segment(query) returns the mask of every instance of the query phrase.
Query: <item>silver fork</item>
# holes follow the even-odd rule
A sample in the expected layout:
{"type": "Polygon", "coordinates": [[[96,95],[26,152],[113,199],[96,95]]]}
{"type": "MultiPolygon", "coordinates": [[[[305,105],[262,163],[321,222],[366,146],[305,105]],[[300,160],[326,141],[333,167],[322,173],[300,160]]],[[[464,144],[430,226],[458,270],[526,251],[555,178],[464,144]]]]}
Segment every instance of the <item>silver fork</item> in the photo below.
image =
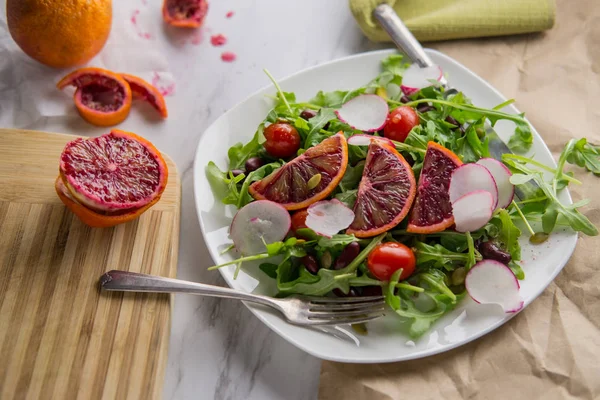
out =
{"type": "Polygon", "coordinates": [[[100,279],[101,288],[110,291],[144,292],[165,293],[184,293],[242,300],[265,305],[276,309],[281,312],[287,321],[296,325],[307,325],[311,326],[353,324],[369,321],[383,316],[385,303],[382,296],[337,298],[294,296],[283,298],[276,298],[248,293],[222,287],[156,276],[117,270],[113,270],[104,274],[100,279]]]}

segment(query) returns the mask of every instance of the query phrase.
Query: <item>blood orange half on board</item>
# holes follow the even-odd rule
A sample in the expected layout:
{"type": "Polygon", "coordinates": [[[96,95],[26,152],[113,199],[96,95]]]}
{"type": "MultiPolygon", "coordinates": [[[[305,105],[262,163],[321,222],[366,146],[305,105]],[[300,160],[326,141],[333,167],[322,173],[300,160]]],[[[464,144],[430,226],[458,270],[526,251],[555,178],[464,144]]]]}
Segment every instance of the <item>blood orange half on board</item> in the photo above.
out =
{"type": "Polygon", "coordinates": [[[348,147],[344,135],[340,132],[326,139],[316,146],[309,148],[306,152],[292,160],[263,179],[252,184],[249,189],[249,193],[257,200],[270,200],[280,204],[288,210],[297,210],[305,208],[314,203],[327,197],[336,187],[342,178],[346,170],[348,162],[348,147]]]}
{"type": "Polygon", "coordinates": [[[394,147],[380,140],[372,140],[369,147],[364,170],[358,191],[357,198],[354,208],[355,219],[347,230],[347,234],[353,234],[358,237],[370,237],[375,236],[392,228],[402,221],[408,213],[415,197],[416,187],[415,177],[411,168],[402,155],[398,153],[394,147]]]}
{"type": "Polygon", "coordinates": [[[159,151],[148,141],[132,133],[114,130],[108,134],[88,139],[77,139],[67,143],[61,155],[59,170],[61,179],[74,200],[86,207],[99,213],[108,214],[122,213],[141,208],[160,197],[166,186],[168,175],[167,166],[159,151]]]}
{"type": "Polygon", "coordinates": [[[411,232],[428,234],[443,231],[454,224],[451,204],[448,191],[452,172],[463,163],[457,155],[437,143],[429,142],[418,184],[416,200],[410,216],[407,230],[411,232]]]}

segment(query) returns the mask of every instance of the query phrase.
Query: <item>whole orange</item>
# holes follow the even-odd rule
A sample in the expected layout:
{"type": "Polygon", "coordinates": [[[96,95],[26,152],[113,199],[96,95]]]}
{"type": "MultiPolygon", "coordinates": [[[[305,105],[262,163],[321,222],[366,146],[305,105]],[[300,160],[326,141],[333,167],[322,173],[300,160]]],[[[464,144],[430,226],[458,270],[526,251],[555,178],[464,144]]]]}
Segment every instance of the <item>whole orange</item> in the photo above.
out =
{"type": "Polygon", "coordinates": [[[49,66],[59,68],[66,68],[86,63],[102,49],[110,33],[112,18],[112,5],[110,0],[7,0],[7,19],[9,30],[14,40],[25,53],[40,62],[49,66]]]}

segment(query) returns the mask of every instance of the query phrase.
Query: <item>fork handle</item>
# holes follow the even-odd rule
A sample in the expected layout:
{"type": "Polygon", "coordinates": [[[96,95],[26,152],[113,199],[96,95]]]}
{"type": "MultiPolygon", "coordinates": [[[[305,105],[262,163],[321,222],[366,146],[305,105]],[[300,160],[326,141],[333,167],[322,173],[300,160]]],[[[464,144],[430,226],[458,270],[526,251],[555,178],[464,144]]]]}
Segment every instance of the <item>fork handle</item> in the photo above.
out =
{"type": "Polygon", "coordinates": [[[384,3],[377,6],[373,12],[374,17],[378,20],[381,25],[398,47],[405,52],[408,57],[422,68],[435,65],[418,41],[406,26],[390,5],[384,3]]]}
{"type": "Polygon", "coordinates": [[[102,289],[109,291],[143,292],[162,293],[183,293],[215,297],[235,299],[257,303],[269,306],[277,309],[283,312],[278,300],[264,296],[247,293],[223,287],[169,278],[138,273],[117,270],[113,270],[104,274],[100,279],[100,284],[102,289]]]}

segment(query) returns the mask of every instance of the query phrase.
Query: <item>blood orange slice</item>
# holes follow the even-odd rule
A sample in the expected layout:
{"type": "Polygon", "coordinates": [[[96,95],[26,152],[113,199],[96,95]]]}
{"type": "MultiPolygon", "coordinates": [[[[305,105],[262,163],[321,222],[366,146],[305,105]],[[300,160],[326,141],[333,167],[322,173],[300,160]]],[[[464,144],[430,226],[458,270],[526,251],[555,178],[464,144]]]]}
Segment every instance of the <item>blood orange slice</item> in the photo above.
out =
{"type": "Polygon", "coordinates": [[[280,204],[288,210],[297,210],[305,208],[314,203],[327,197],[335,188],[342,178],[346,170],[348,162],[348,147],[344,135],[340,132],[324,140],[318,145],[308,149],[305,153],[289,162],[263,179],[252,184],[249,189],[250,194],[257,200],[270,200],[280,204]]]}
{"type": "Polygon", "coordinates": [[[146,206],[162,194],[167,182],[168,171],[167,166],[159,151],[148,141],[132,133],[114,130],[108,134],[87,140],[79,139],[67,143],[61,155],[59,170],[61,178],[72,197],[83,206],[100,213],[122,213],[146,206]]]}
{"type": "Polygon", "coordinates": [[[122,73],[120,74],[129,85],[134,99],[140,99],[148,102],[154,108],[158,111],[163,118],[167,118],[168,113],[165,101],[163,96],[158,89],[146,81],[136,76],[122,73]]]}
{"type": "Polygon", "coordinates": [[[118,124],[127,118],[130,110],[132,99],[132,93],[129,85],[120,75],[104,69],[88,67],[79,69],[67,75],[57,84],[57,88],[61,90],[67,86],[74,85],[77,89],[74,95],[74,101],[77,109],[81,116],[87,121],[98,126],[110,126],[118,124]]]}
{"type": "Polygon", "coordinates": [[[409,218],[408,231],[418,233],[433,233],[443,231],[454,224],[454,218],[452,212],[452,207],[448,193],[452,172],[463,163],[457,155],[437,143],[429,142],[422,169],[417,190],[417,194],[414,206],[409,218]]]}
{"type": "Polygon", "coordinates": [[[202,23],[208,11],[208,4],[206,0],[164,0],[163,5],[163,17],[164,21],[173,26],[179,27],[194,28],[199,27],[202,23]]]}
{"type": "Polygon", "coordinates": [[[416,183],[414,175],[410,166],[400,153],[392,146],[380,140],[372,140],[368,150],[365,166],[360,184],[354,209],[355,219],[347,230],[347,234],[353,234],[358,237],[372,237],[389,230],[402,221],[408,213],[415,197],[416,183]]]}

